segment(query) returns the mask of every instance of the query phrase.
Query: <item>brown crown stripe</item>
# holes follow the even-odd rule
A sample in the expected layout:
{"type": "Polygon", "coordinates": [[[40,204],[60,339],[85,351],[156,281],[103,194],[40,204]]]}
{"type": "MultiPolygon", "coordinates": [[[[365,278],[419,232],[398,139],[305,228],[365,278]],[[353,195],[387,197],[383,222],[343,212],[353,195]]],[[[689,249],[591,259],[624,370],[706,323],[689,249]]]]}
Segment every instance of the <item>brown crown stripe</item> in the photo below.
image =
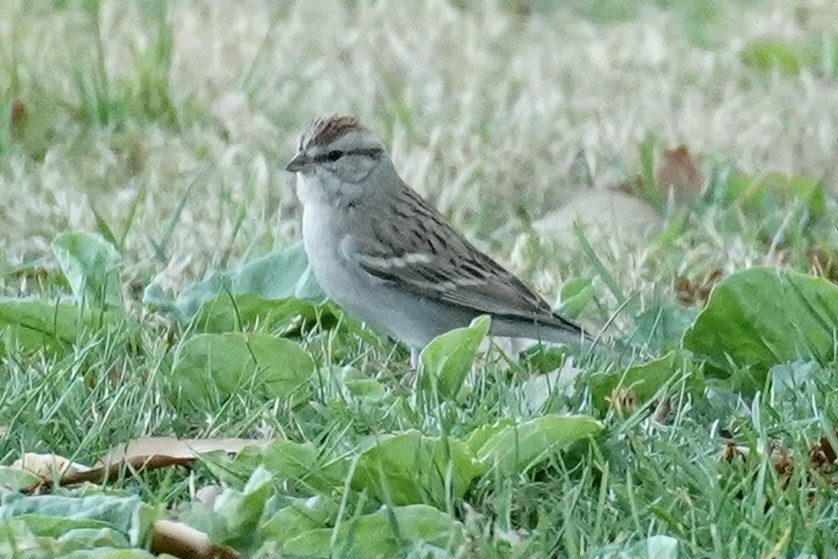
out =
{"type": "Polygon", "coordinates": [[[324,146],[328,145],[352,130],[364,130],[364,128],[355,117],[345,116],[330,115],[325,117],[320,117],[313,122],[304,136],[303,147],[307,148],[313,145],[317,145],[324,146]]]}

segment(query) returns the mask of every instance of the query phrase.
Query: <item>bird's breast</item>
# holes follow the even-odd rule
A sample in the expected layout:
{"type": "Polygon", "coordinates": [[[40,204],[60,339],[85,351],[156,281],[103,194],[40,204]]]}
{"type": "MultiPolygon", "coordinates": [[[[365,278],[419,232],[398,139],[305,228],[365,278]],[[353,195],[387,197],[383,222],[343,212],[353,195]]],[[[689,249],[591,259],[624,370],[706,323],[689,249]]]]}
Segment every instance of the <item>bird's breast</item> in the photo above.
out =
{"type": "Polygon", "coordinates": [[[337,207],[321,204],[305,204],[303,212],[303,243],[313,272],[325,293],[339,304],[344,305],[349,300],[353,299],[357,291],[365,288],[359,284],[360,278],[358,272],[340,251],[341,242],[346,238],[344,225],[347,216],[339,215],[337,207]]]}

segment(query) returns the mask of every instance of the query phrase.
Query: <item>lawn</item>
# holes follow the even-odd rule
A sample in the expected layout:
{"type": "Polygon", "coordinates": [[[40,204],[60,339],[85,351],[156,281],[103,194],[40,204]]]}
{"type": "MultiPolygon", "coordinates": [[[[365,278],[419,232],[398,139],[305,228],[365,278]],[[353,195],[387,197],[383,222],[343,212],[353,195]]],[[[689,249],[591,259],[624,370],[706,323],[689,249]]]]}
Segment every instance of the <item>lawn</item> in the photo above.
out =
{"type": "Polygon", "coordinates": [[[828,557],[838,555],[838,380],[838,223],[838,5],[828,1],[664,0],[366,2],[4,0],[0,20],[0,495],[0,558],[271,557],[828,557]],[[354,114],[385,142],[402,177],[478,245],[603,339],[594,353],[555,347],[514,348],[486,337],[486,318],[434,340],[412,371],[407,349],[358,323],[322,295],[302,252],[294,178],[284,170],[308,121],[324,113],[354,114]]]}

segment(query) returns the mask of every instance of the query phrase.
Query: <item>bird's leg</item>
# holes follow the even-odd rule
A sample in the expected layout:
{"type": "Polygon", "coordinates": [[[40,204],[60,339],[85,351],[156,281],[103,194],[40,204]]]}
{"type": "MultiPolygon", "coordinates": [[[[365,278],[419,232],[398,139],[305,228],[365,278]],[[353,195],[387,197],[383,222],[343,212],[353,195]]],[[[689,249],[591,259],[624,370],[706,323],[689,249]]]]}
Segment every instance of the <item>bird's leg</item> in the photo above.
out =
{"type": "Polygon", "coordinates": [[[419,357],[421,350],[420,348],[411,348],[410,362],[411,366],[402,378],[401,383],[403,386],[410,387],[414,387],[418,378],[419,366],[419,357]]]}

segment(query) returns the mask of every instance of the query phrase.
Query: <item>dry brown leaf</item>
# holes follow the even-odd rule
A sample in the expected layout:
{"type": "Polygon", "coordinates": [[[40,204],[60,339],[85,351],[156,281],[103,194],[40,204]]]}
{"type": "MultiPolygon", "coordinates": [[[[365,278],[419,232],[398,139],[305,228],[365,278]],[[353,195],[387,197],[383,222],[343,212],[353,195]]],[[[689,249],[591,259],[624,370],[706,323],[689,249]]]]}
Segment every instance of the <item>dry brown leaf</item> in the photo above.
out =
{"type": "MultiPolygon", "coordinates": [[[[74,463],[62,457],[54,455],[24,454],[23,458],[15,462],[12,467],[29,471],[40,477],[43,482],[36,487],[49,487],[56,479],[60,485],[72,485],[85,482],[100,483],[116,475],[126,466],[136,470],[150,470],[173,466],[188,466],[201,454],[218,451],[234,454],[249,446],[264,444],[264,440],[241,439],[237,438],[213,439],[178,439],[171,437],[151,437],[137,439],[128,443],[117,446],[92,467],[74,463]]],[[[29,491],[37,488],[32,486],[29,491]]]]}
{"type": "Polygon", "coordinates": [[[720,456],[721,461],[726,462],[732,462],[734,458],[745,459],[749,454],[749,448],[738,445],[730,441],[726,441],[722,446],[720,456]]]}
{"type": "Polygon", "coordinates": [[[179,439],[172,437],[148,437],[134,440],[116,447],[98,461],[97,466],[111,466],[117,464],[127,464],[135,468],[153,469],[170,465],[188,465],[201,454],[219,451],[235,454],[247,447],[262,444],[266,441],[236,438],[210,439],[179,439]]]}
{"type": "Polygon", "coordinates": [[[11,468],[27,471],[45,480],[62,479],[66,476],[75,476],[82,475],[92,470],[87,466],[73,462],[64,457],[52,454],[24,453],[21,458],[12,463],[11,468]]]}
{"type": "Polygon", "coordinates": [[[833,249],[821,248],[810,248],[807,252],[807,258],[809,262],[810,271],[815,275],[828,279],[834,283],[838,283],[838,252],[833,249]]]}
{"type": "Polygon", "coordinates": [[[241,556],[231,548],[213,543],[207,534],[181,523],[168,520],[158,520],[154,525],[152,530],[151,551],[156,554],[167,553],[171,555],[185,559],[237,559],[241,556]]]}
{"type": "Polygon", "coordinates": [[[656,174],[657,184],[664,190],[660,193],[665,199],[671,190],[675,200],[687,200],[696,198],[701,195],[704,184],[704,178],[693,161],[685,145],[681,145],[671,150],[665,150],[660,159],[656,174]]]}
{"type": "MultiPolygon", "coordinates": [[[[788,476],[791,472],[794,466],[793,460],[787,449],[778,442],[770,442],[768,452],[769,458],[777,474],[783,476],[788,476]]],[[[744,446],[738,445],[732,442],[726,442],[722,447],[721,456],[721,460],[727,462],[731,462],[735,459],[746,459],[750,454],[750,449],[744,446]]]]}
{"type": "Polygon", "coordinates": [[[14,134],[17,133],[23,125],[27,116],[27,108],[25,103],[20,99],[14,99],[11,104],[9,112],[9,124],[14,134]]]}
{"type": "Polygon", "coordinates": [[[639,197],[643,189],[643,179],[638,175],[631,178],[618,182],[609,185],[609,189],[625,193],[633,197],[639,197]]]}
{"type": "MultiPolygon", "coordinates": [[[[838,463],[838,453],[831,443],[829,437],[823,436],[809,447],[809,462],[803,465],[806,469],[806,478],[811,480],[813,474],[827,475],[833,473],[838,463]]],[[[776,473],[778,474],[785,484],[789,481],[796,465],[794,460],[786,447],[779,443],[773,441],[769,443],[768,456],[776,473]]],[[[745,460],[751,453],[747,447],[736,445],[732,442],[727,442],[722,446],[721,461],[731,462],[735,459],[745,460]]],[[[833,486],[838,486],[838,482],[832,479],[833,486]]],[[[838,437],[838,429],[835,429],[835,436],[838,437]]]]}
{"type": "Polygon", "coordinates": [[[769,445],[770,447],[769,458],[776,473],[782,477],[787,477],[791,475],[794,467],[794,462],[787,448],[779,443],[773,442],[769,445]]]}
{"type": "MultiPolygon", "coordinates": [[[[574,224],[578,222],[585,227],[586,233],[594,238],[605,237],[627,242],[632,242],[642,239],[647,232],[663,224],[663,219],[659,212],[648,203],[641,194],[644,188],[643,180],[638,176],[602,189],[585,189],[576,193],[562,206],[533,223],[534,230],[544,238],[566,242],[575,239],[574,224]]],[[[675,202],[689,201],[700,195],[704,184],[704,179],[684,145],[663,152],[656,167],[656,186],[661,190],[652,194],[666,200],[671,190],[675,202]]]]}
{"type": "Polygon", "coordinates": [[[652,417],[656,423],[662,424],[666,422],[666,420],[670,413],[672,409],[672,397],[664,397],[658,404],[652,417]]]}
{"type": "Polygon", "coordinates": [[[707,300],[712,289],[723,277],[723,273],[721,269],[717,268],[710,271],[703,277],[695,280],[680,276],[675,281],[674,288],[678,301],[686,305],[703,305],[707,300]]]}
{"type": "Polygon", "coordinates": [[[108,473],[105,468],[91,467],[71,461],[64,457],[52,454],[45,454],[25,453],[22,457],[14,462],[10,467],[30,472],[39,478],[38,482],[22,490],[26,493],[39,493],[50,489],[55,481],[60,485],[72,485],[87,482],[98,483],[107,477],[108,473]]]}
{"type": "Polygon", "coordinates": [[[609,403],[609,408],[613,409],[618,417],[622,418],[635,412],[638,408],[638,403],[636,395],[630,388],[618,387],[613,390],[610,395],[604,399],[609,403]]]}
{"type": "MultiPolygon", "coordinates": [[[[684,202],[693,200],[701,195],[704,185],[704,179],[685,145],[681,145],[674,149],[664,151],[658,159],[655,175],[656,189],[649,193],[664,199],[668,199],[671,191],[673,201],[678,202],[684,202]]],[[[626,193],[632,196],[640,197],[646,187],[643,180],[639,175],[612,186],[612,189],[626,193]]]]}
{"type": "MultiPolygon", "coordinates": [[[[831,472],[835,468],[838,457],[838,453],[831,443],[828,437],[823,436],[811,446],[809,451],[810,461],[815,468],[822,472],[827,473],[831,472]]],[[[835,430],[835,437],[838,438],[838,427],[835,430]]]]}

